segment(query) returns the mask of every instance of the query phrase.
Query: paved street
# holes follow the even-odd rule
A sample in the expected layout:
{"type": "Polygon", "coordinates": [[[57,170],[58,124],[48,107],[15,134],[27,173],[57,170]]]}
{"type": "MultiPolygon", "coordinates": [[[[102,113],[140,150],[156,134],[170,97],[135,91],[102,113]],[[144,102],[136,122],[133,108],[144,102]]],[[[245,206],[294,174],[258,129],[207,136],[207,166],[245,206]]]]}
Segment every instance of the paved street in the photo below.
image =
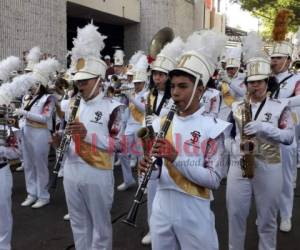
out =
{"type": "MultiPolygon", "coordinates": [[[[57,250],[74,249],[72,236],[70,227],[68,222],[63,221],[63,215],[67,212],[61,181],[52,203],[46,207],[38,210],[34,210],[30,208],[21,208],[20,204],[25,197],[24,177],[23,173],[14,173],[13,208],[14,219],[13,242],[13,250],[57,250]]],[[[134,229],[120,222],[122,217],[124,216],[132,201],[135,190],[135,188],[124,192],[115,191],[115,200],[112,211],[113,231],[113,250],[123,250],[150,249],[150,247],[143,247],[140,242],[143,235],[147,232],[146,217],[146,203],[143,204],[138,217],[138,228],[134,229]]],[[[293,224],[293,230],[287,234],[278,232],[278,250],[300,250],[300,244],[300,184],[299,180],[295,195],[295,200],[293,224]]],[[[225,196],[225,184],[223,184],[215,194],[215,200],[213,203],[213,209],[216,215],[216,223],[220,244],[220,250],[227,250],[227,226],[225,196]]],[[[246,250],[257,250],[257,236],[255,222],[255,212],[252,211],[248,226],[247,245],[246,250]]],[[[115,168],[116,185],[120,184],[121,180],[120,178],[121,174],[120,168],[115,168]]]]}

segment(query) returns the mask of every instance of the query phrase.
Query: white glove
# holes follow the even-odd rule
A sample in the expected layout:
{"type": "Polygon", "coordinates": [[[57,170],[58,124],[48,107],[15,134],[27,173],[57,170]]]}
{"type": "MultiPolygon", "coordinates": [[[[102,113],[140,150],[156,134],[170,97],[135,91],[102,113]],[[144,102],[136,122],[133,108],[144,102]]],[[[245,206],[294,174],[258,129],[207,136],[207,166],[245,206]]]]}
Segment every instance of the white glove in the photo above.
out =
{"type": "Polygon", "coordinates": [[[26,117],[26,116],[28,112],[29,111],[27,111],[23,109],[16,109],[14,112],[15,115],[18,116],[22,116],[22,115],[26,117]]]}
{"type": "Polygon", "coordinates": [[[256,121],[252,121],[250,122],[244,127],[244,131],[246,135],[253,135],[257,133],[262,131],[263,124],[261,123],[263,122],[256,121]]]}
{"type": "Polygon", "coordinates": [[[261,135],[268,136],[268,137],[275,133],[276,129],[273,125],[267,122],[255,121],[251,121],[253,122],[250,122],[245,126],[244,131],[246,134],[247,135],[251,135],[255,134],[260,133],[261,135]]]}
{"type": "Polygon", "coordinates": [[[154,116],[152,115],[146,115],[145,120],[145,122],[146,126],[151,125],[152,125],[154,118],[154,116]]]}

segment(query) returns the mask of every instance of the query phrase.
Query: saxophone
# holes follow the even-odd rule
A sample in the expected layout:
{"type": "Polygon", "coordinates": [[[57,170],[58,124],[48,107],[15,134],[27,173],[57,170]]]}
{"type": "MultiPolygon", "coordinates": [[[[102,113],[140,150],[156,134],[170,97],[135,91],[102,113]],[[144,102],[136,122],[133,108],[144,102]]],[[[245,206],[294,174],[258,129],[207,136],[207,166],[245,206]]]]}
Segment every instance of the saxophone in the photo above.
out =
{"type": "Polygon", "coordinates": [[[71,142],[71,135],[67,132],[68,128],[68,125],[75,119],[80,103],[81,99],[81,95],[77,95],[74,102],[67,124],[65,128],[65,131],[63,135],[59,146],[57,150],[58,154],[52,173],[51,180],[50,178],[49,188],[55,191],[57,184],[58,173],[61,167],[63,160],[64,156],[68,149],[71,142]]]}
{"type": "Polygon", "coordinates": [[[241,138],[240,149],[243,154],[241,159],[240,162],[243,173],[243,177],[246,178],[253,178],[254,174],[255,160],[254,154],[255,144],[253,139],[254,135],[246,135],[244,132],[244,128],[247,124],[248,123],[252,121],[252,115],[250,101],[250,97],[251,93],[248,91],[245,96],[244,103],[242,110],[242,115],[241,138]]]}

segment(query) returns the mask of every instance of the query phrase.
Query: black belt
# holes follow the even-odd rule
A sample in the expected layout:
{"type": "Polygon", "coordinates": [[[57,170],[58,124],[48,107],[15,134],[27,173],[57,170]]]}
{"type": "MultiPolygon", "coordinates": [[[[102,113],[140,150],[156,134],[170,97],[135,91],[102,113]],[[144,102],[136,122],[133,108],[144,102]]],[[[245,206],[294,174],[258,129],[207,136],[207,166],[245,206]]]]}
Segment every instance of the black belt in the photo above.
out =
{"type": "Polygon", "coordinates": [[[0,163],[0,169],[5,168],[3,167],[7,166],[8,162],[2,162],[4,163],[0,163]]]}

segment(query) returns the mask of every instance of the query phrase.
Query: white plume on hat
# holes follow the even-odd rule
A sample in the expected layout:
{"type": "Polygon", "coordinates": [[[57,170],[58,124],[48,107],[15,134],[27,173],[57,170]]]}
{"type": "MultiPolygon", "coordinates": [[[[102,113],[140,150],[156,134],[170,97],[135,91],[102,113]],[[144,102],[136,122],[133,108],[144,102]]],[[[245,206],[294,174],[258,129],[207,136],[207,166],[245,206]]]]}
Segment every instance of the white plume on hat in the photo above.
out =
{"type": "Polygon", "coordinates": [[[190,106],[195,95],[199,80],[201,80],[205,88],[210,78],[213,74],[217,65],[218,59],[222,52],[225,46],[226,42],[226,36],[220,33],[210,30],[205,30],[201,31],[195,32],[188,37],[183,54],[181,56],[180,60],[178,64],[174,70],[170,72],[172,78],[172,72],[179,70],[187,73],[195,77],[195,81],[192,94],[188,103],[185,108],[185,111],[190,106]]]}
{"type": "Polygon", "coordinates": [[[17,70],[20,69],[21,64],[21,60],[17,57],[13,56],[11,56],[5,59],[0,62],[0,80],[4,81],[2,82],[7,82],[9,79],[10,75],[12,72],[17,70]]]}
{"type": "Polygon", "coordinates": [[[120,66],[122,66],[124,63],[124,59],[125,55],[123,50],[119,49],[117,49],[114,54],[114,64],[120,66]]]}
{"type": "Polygon", "coordinates": [[[40,48],[41,47],[35,46],[37,47],[33,47],[26,56],[27,65],[26,66],[25,70],[30,71],[34,70],[33,69],[33,66],[38,63],[42,55],[40,48]]]}
{"type": "Polygon", "coordinates": [[[184,42],[182,41],[181,37],[176,37],[173,41],[166,44],[163,48],[159,54],[166,56],[175,60],[180,56],[185,46],[184,42]]]}
{"type": "Polygon", "coordinates": [[[77,28],[77,37],[73,39],[73,44],[74,46],[71,51],[71,60],[76,62],[78,59],[83,58],[95,58],[99,59],[99,58],[101,54],[100,53],[104,48],[105,47],[104,40],[108,37],[103,35],[98,32],[98,27],[97,27],[92,23],[89,24],[82,28],[77,28]]]}
{"type": "Polygon", "coordinates": [[[126,74],[129,75],[127,74],[131,75],[134,75],[134,65],[137,64],[138,60],[144,55],[144,52],[142,50],[138,50],[140,51],[137,51],[133,54],[129,60],[128,69],[126,74]]]}
{"type": "Polygon", "coordinates": [[[146,82],[147,80],[147,73],[148,63],[147,56],[141,51],[137,51],[138,55],[135,56],[137,57],[133,59],[136,60],[135,64],[133,64],[133,68],[134,74],[133,83],[138,82],[146,82]]]}
{"type": "Polygon", "coordinates": [[[152,66],[152,70],[162,71],[163,72],[167,74],[170,70],[174,69],[179,58],[184,48],[184,43],[180,37],[176,37],[174,40],[166,44],[161,51],[157,56],[155,61],[153,62],[152,66]]]}
{"type": "Polygon", "coordinates": [[[263,52],[264,43],[262,39],[257,33],[252,31],[253,32],[249,32],[247,36],[243,39],[243,45],[242,50],[244,54],[244,61],[247,62],[250,58],[257,57],[264,57],[268,56],[263,52]]]}
{"type": "Polygon", "coordinates": [[[58,71],[59,72],[61,68],[60,64],[56,59],[52,58],[47,58],[49,59],[43,60],[34,66],[32,75],[36,78],[36,80],[39,82],[44,86],[47,86],[48,83],[52,74],[58,71]]]}
{"type": "Polygon", "coordinates": [[[186,42],[183,54],[181,56],[180,61],[175,69],[184,71],[196,77],[196,78],[200,77],[204,85],[205,86],[212,75],[217,65],[218,59],[225,47],[226,43],[226,35],[210,30],[204,30],[202,31],[197,31],[191,34],[188,38],[186,42]]]}
{"type": "Polygon", "coordinates": [[[81,80],[90,79],[101,75],[103,77],[105,76],[105,72],[107,67],[106,63],[100,59],[101,52],[105,46],[104,39],[108,38],[98,32],[98,28],[92,22],[84,27],[77,29],[77,37],[73,41],[74,48],[71,51],[71,66],[77,74],[72,78],[75,80],[81,80]]]}
{"type": "Polygon", "coordinates": [[[134,65],[138,62],[138,61],[144,54],[145,53],[141,50],[140,50],[136,52],[132,55],[132,56],[129,61],[129,64],[134,65]]]}
{"type": "Polygon", "coordinates": [[[232,48],[227,48],[226,53],[226,68],[231,67],[240,67],[241,61],[242,48],[240,47],[230,47],[232,48]]]}
{"type": "Polygon", "coordinates": [[[25,74],[15,77],[11,83],[5,83],[1,85],[0,90],[0,105],[9,105],[12,100],[17,97],[24,95],[30,88],[30,87],[34,85],[36,81],[32,73],[28,73],[30,74],[25,74]]]}
{"type": "Polygon", "coordinates": [[[208,59],[209,63],[213,65],[217,65],[218,59],[225,47],[227,38],[224,34],[210,30],[204,30],[202,31],[195,32],[190,36],[188,38],[185,47],[185,51],[192,50],[194,50],[203,56],[207,59],[208,59]]]}

